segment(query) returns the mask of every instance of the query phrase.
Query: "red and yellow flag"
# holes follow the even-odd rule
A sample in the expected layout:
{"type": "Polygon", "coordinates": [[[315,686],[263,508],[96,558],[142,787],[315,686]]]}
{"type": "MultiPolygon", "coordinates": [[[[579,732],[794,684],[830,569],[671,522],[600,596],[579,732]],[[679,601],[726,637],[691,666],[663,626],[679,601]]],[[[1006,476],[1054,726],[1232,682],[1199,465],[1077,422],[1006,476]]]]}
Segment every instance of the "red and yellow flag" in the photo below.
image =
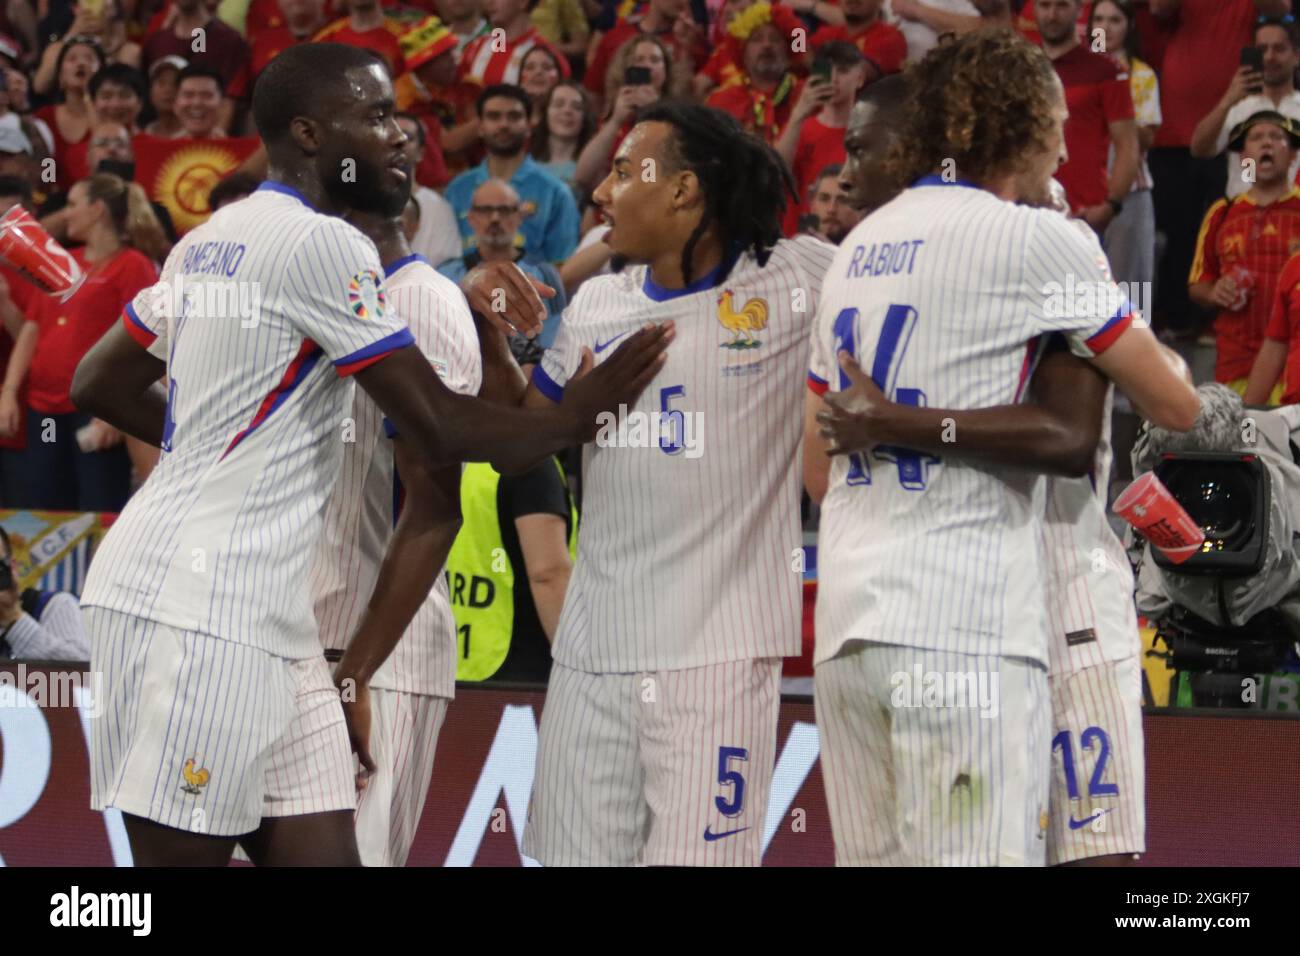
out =
{"type": "Polygon", "coordinates": [[[258,148],[258,137],[214,139],[173,139],[141,134],[133,138],[137,179],[151,199],[166,206],[171,215],[177,234],[181,235],[205,221],[209,215],[208,196],[213,186],[238,168],[258,148]]]}

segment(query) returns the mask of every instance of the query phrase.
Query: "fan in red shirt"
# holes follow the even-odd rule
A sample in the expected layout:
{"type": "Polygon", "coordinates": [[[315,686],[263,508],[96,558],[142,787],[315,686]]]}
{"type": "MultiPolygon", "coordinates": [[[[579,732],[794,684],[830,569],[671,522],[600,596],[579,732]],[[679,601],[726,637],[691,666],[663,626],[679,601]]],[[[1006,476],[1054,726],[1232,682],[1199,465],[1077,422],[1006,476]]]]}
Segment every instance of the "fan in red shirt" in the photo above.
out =
{"type": "Polygon", "coordinates": [[[1245,389],[1244,400],[1247,405],[1288,404],[1300,403],[1300,253],[1289,259],[1279,277],[1265,336],[1254,362],[1245,389]]]}
{"type": "Polygon", "coordinates": [[[1257,176],[1250,190],[1232,200],[1221,199],[1208,211],[1198,238],[1188,289],[1191,300],[1207,309],[1217,310],[1215,379],[1243,393],[1272,316],[1274,297],[1283,268],[1300,249],[1300,191],[1289,181],[1288,171],[1300,141],[1300,132],[1289,118],[1270,110],[1253,114],[1233,131],[1229,147],[1240,150],[1244,159],[1253,161],[1257,176]]]}
{"type": "Polygon", "coordinates": [[[571,75],[568,61],[564,54],[542,37],[533,25],[529,13],[537,0],[486,0],[485,9],[491,25],[488,32],[476,38],[466,45],[459,63],[459,79],[484,87],[501,84],[518,85],[524,56],[535,46],[544,45],[551,49],[561,66],[565,79],[571,75]]]}
{"type": "Polygon", "coordinates": [[[401,74],[404,68],[399,39],[406,26],[385,14],[378,0],[344,0],[349,14],[332,22],[313,37],[313,41],[342,43],[369,49],[383,57],[393,78],[401,74]]]}
{"type": "MultiPolygon", "coordinates": [[[[253,81],[276,55],[291,46],[308,41],[327,25],[324,0],[281,0],[276,11],[283,11],[278,24],[254,30],[250,22],[247,32],[251,42],[250,65],[249,75],[253,81]]],[[[250,7],[250,21],[253,12],[250,7]]]]}
{"type": "MultiPolygon", "coordinates": [[[[456,37],[439,18],[431,16],[423,19],[401,36],[401,47],[407,70],[394,83],[396,105],[424,128],[423,157],[416,169],[417,183],[439,190],[451,180],[442,150],[444,130],[439,114],[440,109],[449,109],[453,100],[449,90],[454,86],[457,69],[455,59],[456,37]]],[[[468,98],[463,91],[459,98],[472,104],[477,94],[477,88],[466,85],[470,91],[468,98]]],[[[452,108],[451,125],[455,125],[455,112],[452,108]]]]}
{"type": "Polygon", "coordinates": [[[671,51],[674,61],[690,64],[690,72],[695,73],[709,57],[709,51],[704,41],[702,32],[691,17],[689,0],[649,0],[643,13],[618,20],[610,30],[603,34],[589,63],[583,81],[594,100],[598,114],[605,95],[608,69],[614,57],[624,44],[639,35],[648,34],[658,37],[671,51]]]}
{"type": "Polygon", "coordinates": [[[711,93],[705,105],[727,112],[738,120],[742,126],[772,145],[777,142],[788,121],[802,86],[791,71],[791,50],[795,48],[795,38],[801,36],[802,23],[788,8],[762,0],[738,15],[728,28],[729,34],[740,44],[741,54],[738,58],[745,68],[741,81],[711,93]]]}
{"type": "Polygon", "coordinates": [[[895,27],[885,22],[881,14],[883,0],[840,0],[846,23],[842,26],[824,25],[813,34],[810,43],[815,51],[831,40],[846,40],[856,45],[866,59],[869,67],[867,83],[884,76],[900,72],[907,57],[907,44],[904,35],[895,27]]]}
{"type": "MultiPolygon", "coordinates": [[[[202,0],[175,0],[175,15],[170,26],[151,35],[142,43],[142,66],[146,71],[155,62],[167,56],[179,57],[188,63],[213,69],[221,75],[224,87],[231,98],[238,99],[250,91],[247,74],[249,49],[239,33],[212,15],[202,0]],[[194,50],[194,30],[201,30],[204,39],[203,50],[194,50]]],[[[234,104],[227,104],[223,109],[223,127],[229,127],[234,104]]]]}
{"type": "Polygon", "coordinates": [[[1072,211],[1101,234],[1117,215],[1136,178],[1141,155],[1128,72],[1120,62],[1104,54],[1094,52],[1080,44],[1075,26],[1082,0],[1037,0],[1038,23],[1045,49],[1063,85],[1069,114],[1064,131],[1068,159],[1055,176],[1065,189],[1072,211]],[[1114,163],[1109,163],[1112,143],[1114,147],[1114,163]]]}
{"type": "Polygon", "coordinates": [[[52,510],[119,511],[130,490],[131,463],[120,433],[78,411],[69,397],[73,375],[83,356],[121,316],[122,310],[140,290],[157,281],[157,270],[150,256],[166,254],[166,240],[141,188],[111,175],[98,174],[73,186],[68,201],[68,236],[86,244],[72,253],[86,274],[80,288],[63,303],[55,296],[37,295],[15,346],[16,369],[10,371],[27,378],[28,398],[21,507],[52,510]]]}
{"type": "MultiPolygon", "coordinates": [[[[19,499],[21,492],[20,484],[23,468],[21,452],[26,444],[25,412],[27,401],[25,384],[18,381],[10,383],[4,379],[14,342],[9,330],[20,328],[35,296],[40,293],[14,269],[0,262],[0,319],[4,327],[0,329],[0,502],[11,503],[19,499]]],[[[21,204],[31,213],[32,190],[29,183],[20,177],[0,176],[0,216],[13,206],[21,204]]]]}
{"type": "Polygon", "coordinates": [[[819,49],[810,78],[796,102],[789,122],[776,145],[777,152],[790,164],[795,179],[799,201],[787,207],[784,224],[785,235],[792,236],[797,230],[799,217],[808,211],[809,192],[814,180],[828,167],[845,161],[844,137],[849,115],[858,92],[866,81],[868,66],[858,48],[848,41],[837,40],[826,43],[819,49]],[[822,71],[830,73],[829,82],[818,78],[822,71]]]}

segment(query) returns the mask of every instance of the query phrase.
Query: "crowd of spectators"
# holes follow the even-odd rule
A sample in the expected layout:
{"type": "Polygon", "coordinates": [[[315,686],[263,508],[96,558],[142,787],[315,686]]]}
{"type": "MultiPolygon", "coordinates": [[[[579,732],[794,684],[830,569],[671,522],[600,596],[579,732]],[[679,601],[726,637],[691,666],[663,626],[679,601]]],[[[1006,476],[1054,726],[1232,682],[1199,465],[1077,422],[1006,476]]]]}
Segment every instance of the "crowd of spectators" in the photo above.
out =
{"type": "MultiPolygon", "coordinates": [[[[1117,277],[1163,332],[1217,345],[1217,377],[1259,400],[1300,394],[1300,359],[1291,377],[1292,312],[1300,324],[1300,264],[1286,268],[1300,244],[1298,43],[1290,0],[405,0],[10,0],[0,15],[0,213],[21,205],[72,251],[88,278],[67,302],[46,296],[5,263],[0,269],[0,506],[115,511],[148,472],[157,454],[78,412],[67,395],[73,368],[139,289],[150,284],[179,231],[173,199],[136,174],[140,154],[162,142],[251,142],[250,94],[260,72],[278,53],[295,44],[330,40],[370,48],[388,65],[417,183],[408,219],[413,248],[448,276],[458,277],[478,262],[510,259],[557,290],[542,337],[519,357],[532,362],[556,334],[564,302],[587,277],[613,268],[592,196],[641,108],[665,98],[694,98],[731,114],[788,161],[798,193],[789,201],[786,229],[841,241],[859,219],[839,181],[848,116],[864,88],[922,56],[948,33],[1006,25],[1044,47],[1067,92],[1069,161],[1059,173],[1073,212],[1097,230],[1117,277]]],[[[197,218],[257,187],[266,159],[254,151],[204,187],[197,218]]]]}

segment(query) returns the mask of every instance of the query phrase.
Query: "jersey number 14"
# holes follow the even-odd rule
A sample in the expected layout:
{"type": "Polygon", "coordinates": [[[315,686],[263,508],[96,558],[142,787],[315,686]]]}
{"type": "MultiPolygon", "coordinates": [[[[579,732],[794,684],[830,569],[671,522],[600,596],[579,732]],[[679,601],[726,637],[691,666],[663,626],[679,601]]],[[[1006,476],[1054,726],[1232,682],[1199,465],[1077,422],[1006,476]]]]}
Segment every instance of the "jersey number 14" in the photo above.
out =
{"type": "MultiPolygon", "coordinates": [[[[921,389],[897,386],[896,378],[918,318],[918,312],[909,305],[893,304],[887,311],[876,346],[869,377],[888,399],[899,404],[923,407],[927,404],[925,394],[921,389]]],[[[898,469],[899,482],[904,489],[918,491],[926,489],[928,467],[941,461],[937,456],[895,446],[881,445],[872,448],[870,454],[877,458],[895,463],[898,469]]],[[[857,359],[855,327],[859,316],[858,309],[849,307],[842,310],[834,320],[835,351],[844,350],[857,359]]],[[[851,486],[873,484],[868,453],[850,454],[846,483],[851,486]]],[[[839,374],[840,390],[850,388],[848,376],[841,370],[839,374]]]]}

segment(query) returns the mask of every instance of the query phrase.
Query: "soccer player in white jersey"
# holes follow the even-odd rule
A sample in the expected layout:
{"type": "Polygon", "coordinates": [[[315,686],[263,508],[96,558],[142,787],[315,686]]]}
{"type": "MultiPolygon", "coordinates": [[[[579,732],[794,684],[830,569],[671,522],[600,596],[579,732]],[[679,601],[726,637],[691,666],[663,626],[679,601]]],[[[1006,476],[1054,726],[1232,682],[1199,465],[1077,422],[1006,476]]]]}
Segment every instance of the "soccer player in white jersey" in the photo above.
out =
{"type": "Polygon", "coordinates": [[[353,762],[342,708],[321,652],[306,581],[325,503],[338,473],[354,376],[431,466],[487,457],[512,470],[594,433],[599,411],[633,399],[659,366],[670,329],[643,330],[619,359],[621,382],[602,367],[583,377],[557,414],[504,410],[448,391],[386,300],[375,245],[336,215],[351,208],[382,209],[386,193],[405,187],[403,135],[395,120],[392,85],[381,63],[369,52],[337,44],[311,44],[285,51],[262,75],[254,93],[254,115],[269,156],[269,181],[250,198],[223,208],[179,243],[166,262],[159,287],[143,291],[79,366],[72,389],[77,405],[164,450],[160,463],[100,545],[83,594],[95,670],[103,672],[107,698],[92,728],[92,806],[120,808],[137,864],[224,864],[238,841],[255,863],[356,863],[353,762]],[[233,315],[230,291],[257,307],[233,315]]]}
{"type": "MultiPolygon", "coordinates": [[[[963,441],[962,424],[948,419],[925,441],[906,446],[892,436],[877,437],[870,452],[836,457],[831,463],[819,542],[816,698],[838,864],[1040,865],[1044,862],[1051,741],[1047,678],[1048,622],[1042,534],[1045,481],[1028,471],[965,462],[946,452],[944,439],[963,441]]],[[[1045,290],[1068,275],[1105,285],[1109,277],[1075,227],[1053,212],[1015,204],[1042,202],[1063,152],[1064,96],[1049,63],[1039,50],[1008,32],[982,31],[938,48],[918,66],[889,168],[909,189],[865,219],[847,239],[829,270],[814,331],[809,421],[816,422],[822,393],[868,379],[909,414],[1020,403],[1044,336],[1060,331],[1150,417],[1177,429],[1191,427],[1200,405],[1181,370],[1125,305],[1114,311],[1086,303],[1053,310],[1045,290]],[[996,80],[1010,74],[1022,79],[1013,87],[996,80]]]]}
{"type": "Polygon", "coordinates": [[[593,194],[611,228],[605,242],[631,266],[587,281],[567,309],[559,336],[528,383],[517,383],[521,401],[546,404],[567,394],[583,346],[600,356],[646,321],[673,319],[678,337],[664,367],[629,415],[629,428],[608,431],[584,449],[584,507],[578,554],[555,640],[523,853],[547,865],[758,865],[766,806],[774,766],[781,658],[799,652],[800,578],[792,561],[799,547],[799,422],[807,331],[832,248],[816,239],[780,240],[780,221],[790,176],[774,152],[719,111],[677,102],[648,107],[622,144],[609,175],[593,194]]]}
{"type": "MultiPolygon", "coordinates": [[[[866,452],[881,442],[1048,473],[1043,531],[1046,560],[1053,757],[1046,862],[1126,863],[1144,850],[1144,771],[1141,714],[1140,642],[1133,598],[1133,576],[1121,544],[1105,518],[1106,483],[1111,467],[1110,422],[1112,385],[1092,364],[1072,355],[1055,339],[1032,374],[1030,403],[973,412],[908,406],[888,401],[855,364],[844,368],[853,384],[846,392],[828,393],[826,407],[810,402],[823,421],[810,433],[804,466],[810,492],[819,502],[825,494],[827,446],[836,454],[866,452]]],[[[904,106],[902,77],[876,83],[857,106],[846,131],[845,189],[854,205],[871,211],[898,195],[883,162],[904,106]]],[[[1094,254],[1109,286],[1109,269],[1095,233],[1085,223],[1075,222],[1094,254]]],[[[1062,189],[1054,208],[1068,216],[1062,189]]]]}
{"type": "MultiPolygon", "coordinates": [[[[369,733],[353,719],[354,742],[366,775],[357,800],[356,832],[361,862],[368,866],[404,866],[429,787],[438,735],[455,688],[455,626],[442,569],[460,526],[459,463],[432,470],[385,421],[373,398],[358,390],[350,415],[356,429],[344,447],[341,474],[325,511],[323,530],[310,577],[315,615],[328,659],[341,660],[341,670],[363,679],[348,710],[369,717],[369,733]],[[373,661],[379,655],[367,650],[373,640],[392,651],[381,664],[358,665],[358,654],[373,661]]],[[[481,380],[480,342],[467,301],[456,284],[437,273],[425,258],[412,253],[403,231],[400,211],[354,212],[347,218],[374,242],[384,266],[388,303],[406,322],[416,342],[448,388],[460,394],[477,395],[481,380]]],[[[405,189],[395,196],[404,208],[410,197],[405,189]]]]}

